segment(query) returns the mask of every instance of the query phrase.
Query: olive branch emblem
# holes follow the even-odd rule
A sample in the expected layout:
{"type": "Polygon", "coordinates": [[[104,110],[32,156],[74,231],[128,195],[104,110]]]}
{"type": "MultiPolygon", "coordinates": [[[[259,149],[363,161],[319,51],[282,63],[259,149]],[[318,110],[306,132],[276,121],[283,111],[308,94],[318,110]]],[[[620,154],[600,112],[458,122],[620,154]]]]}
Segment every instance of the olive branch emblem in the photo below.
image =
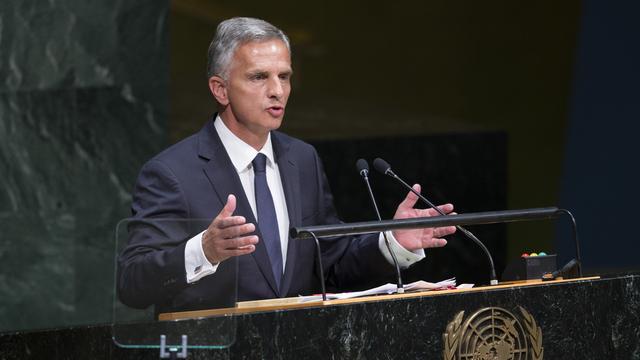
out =
{"type": "Polygon", "coordinates": [[[542,345],[542,332],[540,327],[538,327],[532,315],[523,308],[519,307],[520,310],[523,316],[525,326],[527,333],[528,333],[532,351],[531,356],[532,360],[538,360],[543,359],[543,355],[544,349],[542,345]]]}
{"type": "Polygon", "coordinates": [[[456,352],[462,331],[461,326],[463,318],[464,311],[460,311],[454,318],[451,322],[449,322],[446,328],[446,331],[443,335],[444,348],[443,352],[443,356],[445,360],[451,360],[455,359],[456,352]]]}

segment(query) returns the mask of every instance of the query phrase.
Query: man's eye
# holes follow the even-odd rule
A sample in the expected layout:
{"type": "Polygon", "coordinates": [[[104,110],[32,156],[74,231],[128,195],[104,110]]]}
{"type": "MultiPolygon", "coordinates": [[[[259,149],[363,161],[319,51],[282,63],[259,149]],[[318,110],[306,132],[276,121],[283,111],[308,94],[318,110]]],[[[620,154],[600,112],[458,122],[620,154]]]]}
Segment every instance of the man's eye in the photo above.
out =
{"type": "Polygon", "coordinates": [[[290,78],[290,74],[282,74],[278,76],[280,77],[279,78],[282,80],[289,80],[290,78]]]}
{"type": "Polygon", "coordinates": [[[263,80],[267,78],[268,77],[264,74],[257,74],[250,76],[250,79],[253,80],[263,80]]]}

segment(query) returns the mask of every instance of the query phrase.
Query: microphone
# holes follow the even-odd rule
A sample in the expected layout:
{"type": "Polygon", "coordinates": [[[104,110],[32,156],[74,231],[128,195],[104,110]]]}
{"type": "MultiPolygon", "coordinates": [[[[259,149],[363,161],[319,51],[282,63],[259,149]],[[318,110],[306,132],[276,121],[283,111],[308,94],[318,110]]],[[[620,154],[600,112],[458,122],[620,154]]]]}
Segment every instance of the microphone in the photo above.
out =
{"type": "MultiPolygon", "coordinates": [[[[391,170],[391,166],[384,160],[380,158],[376,158],[373,162],[374,168],[379,172],[395,179],[417,196],[425,203],[440,214],[440,215],[447,215],[425,197],[416,191],[407,183],[403,180],[391,170]]],[[[498,283],[493,260],[489,251],[486,247],[476,236],[466,229],[461,226],[456,226],[456,229],[480,246],[489,260],[490,266],[490,285],[497,285],[498,283]]]]}
{"type": "MultiPolygon", "coordinates": [[[[371,200],[376,214],[379,221],[382,220],[375,198],[372,191],[368,177],[369,171],[369,167],[367,161],[361,158],[357,160],[356,165],[358,172],[363,179],[367,187],[369,196],[371,200]]],[[[396,256],[393,250],[387,237],[386,232],[382,232],[385,242],[385,244],[391,256],[395,266],[397,277],[397,293],[404,293],[404,290],[401,276],[400,267],[397,260],[396,256]]]]}
{"type": "Polygon", "coordinates": [[[363,178],[368,180],[369,168],[367,161],[361,158],[356,161],[356,167],[358,171],[358,172],[363,178]]]}

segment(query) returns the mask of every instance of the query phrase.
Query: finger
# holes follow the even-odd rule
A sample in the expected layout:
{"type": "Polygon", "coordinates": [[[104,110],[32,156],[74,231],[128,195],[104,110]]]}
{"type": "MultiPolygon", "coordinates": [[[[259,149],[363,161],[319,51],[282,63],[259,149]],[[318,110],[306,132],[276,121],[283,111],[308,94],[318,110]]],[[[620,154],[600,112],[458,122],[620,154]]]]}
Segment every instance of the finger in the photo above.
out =
{"type": "Polygon", "coordinates": [[[224,250],[244,249],[245,248],[256,245],[258,242],[258,236],[254,235],[250,235],[252,236],[247,236],[224,240],[224,250]]]}
{"type": "Polygon", "coordinates": [[[236,208],[236,198],[233,194],[229,194],[225,205],[221,211],[218,216],[220,218],[224,218],[228,217],[232,215],[236,208]]]}
{"type": "MultiPolygon", "coordinates": [[[[410,191],[402,202],[398,205],[398,210],[405,210],[412,209],[415,205],[418,199],[417,195],[410,191]]],[[[414,184],[412,188],[418,193],[422,192],[421,191],[421,186],[418,184],[414,184]]]]}
{"type": "Polygon", "coordinates": [[[433,237],[429,242],[426,247],[442,247],[446,245],[447,244],[447,240],[442,238],[437,238],[433,237]]]}
{"type": "Polygon", "coordinates": [[[456,227],[454,226],[446,226],[448,227],[443,227],[435,228],[434,231],[434,237],[441,238],[445,236],[450,235],[456,232],[456,227]]]}
{"type": "Polygon", "coordinates": [[[246,218],[242,216],[232,216],[230,217],[222,218],[217,222],[217,226],[219,229],[223,229],[232,226],[241,225],[245,223],[246,223],[246,218]]]}
{"type": "Polygon", "coordinates": [[[220,230],[220,238],[225,239],[230,239],[239,237],[244,235],[249,234],[255,231],[255,226],[252,222],[240,225],[232,226],[220,230]]]}
{"type": "Polygon", "coordinates": [[[454,209],[454,205],[450,203],[446,203],[448,204],[445,204],[438,206],[439,209],[444,212],[448,214],[450,214],[454,209]]]}
{"type": "MultiPolygon", "coordinates": [[[[455,207],[451,204],[445,204],[437,207],[442,213],[447,214],[451,213],[455,207]]],[[[428,208],[430,209],[426,209],[430,217],[431,216],[436,216],[441,215],[438,211],[432,208],[428,208]]]]}
{"type": "Polygon", "coordinates": [[[209,226],[209,230],[213,227],[218,227],[221,220],[231,216],[235,210],[236,206],[236,199],[233,194],[229,194],[227,200],[227,201],[222,209],[219,213],[214,219],[209,226]]]}
{"type": "Polygon", "coordinates": [[[227,250],[223,251],[224,256],[228,258],[228,257],[232,257],[244,255],[249,254],[256,250],[254,245],[250,245],[246,247],[241,249],[239,249],[227,250]]]}

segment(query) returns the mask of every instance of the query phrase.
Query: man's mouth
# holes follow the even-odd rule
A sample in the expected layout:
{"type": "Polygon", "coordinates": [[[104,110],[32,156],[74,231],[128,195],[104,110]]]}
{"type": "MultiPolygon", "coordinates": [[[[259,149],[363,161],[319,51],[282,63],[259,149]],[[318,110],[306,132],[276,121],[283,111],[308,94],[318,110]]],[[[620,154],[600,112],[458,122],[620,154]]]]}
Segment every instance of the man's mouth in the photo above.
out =
{"type": "Polygon", "coordinates": [[[284,113],[284,107],[282,106],[272,106],[267,108],[267,112],[273,116],[276,117],[281,117],[284,113]]]}

